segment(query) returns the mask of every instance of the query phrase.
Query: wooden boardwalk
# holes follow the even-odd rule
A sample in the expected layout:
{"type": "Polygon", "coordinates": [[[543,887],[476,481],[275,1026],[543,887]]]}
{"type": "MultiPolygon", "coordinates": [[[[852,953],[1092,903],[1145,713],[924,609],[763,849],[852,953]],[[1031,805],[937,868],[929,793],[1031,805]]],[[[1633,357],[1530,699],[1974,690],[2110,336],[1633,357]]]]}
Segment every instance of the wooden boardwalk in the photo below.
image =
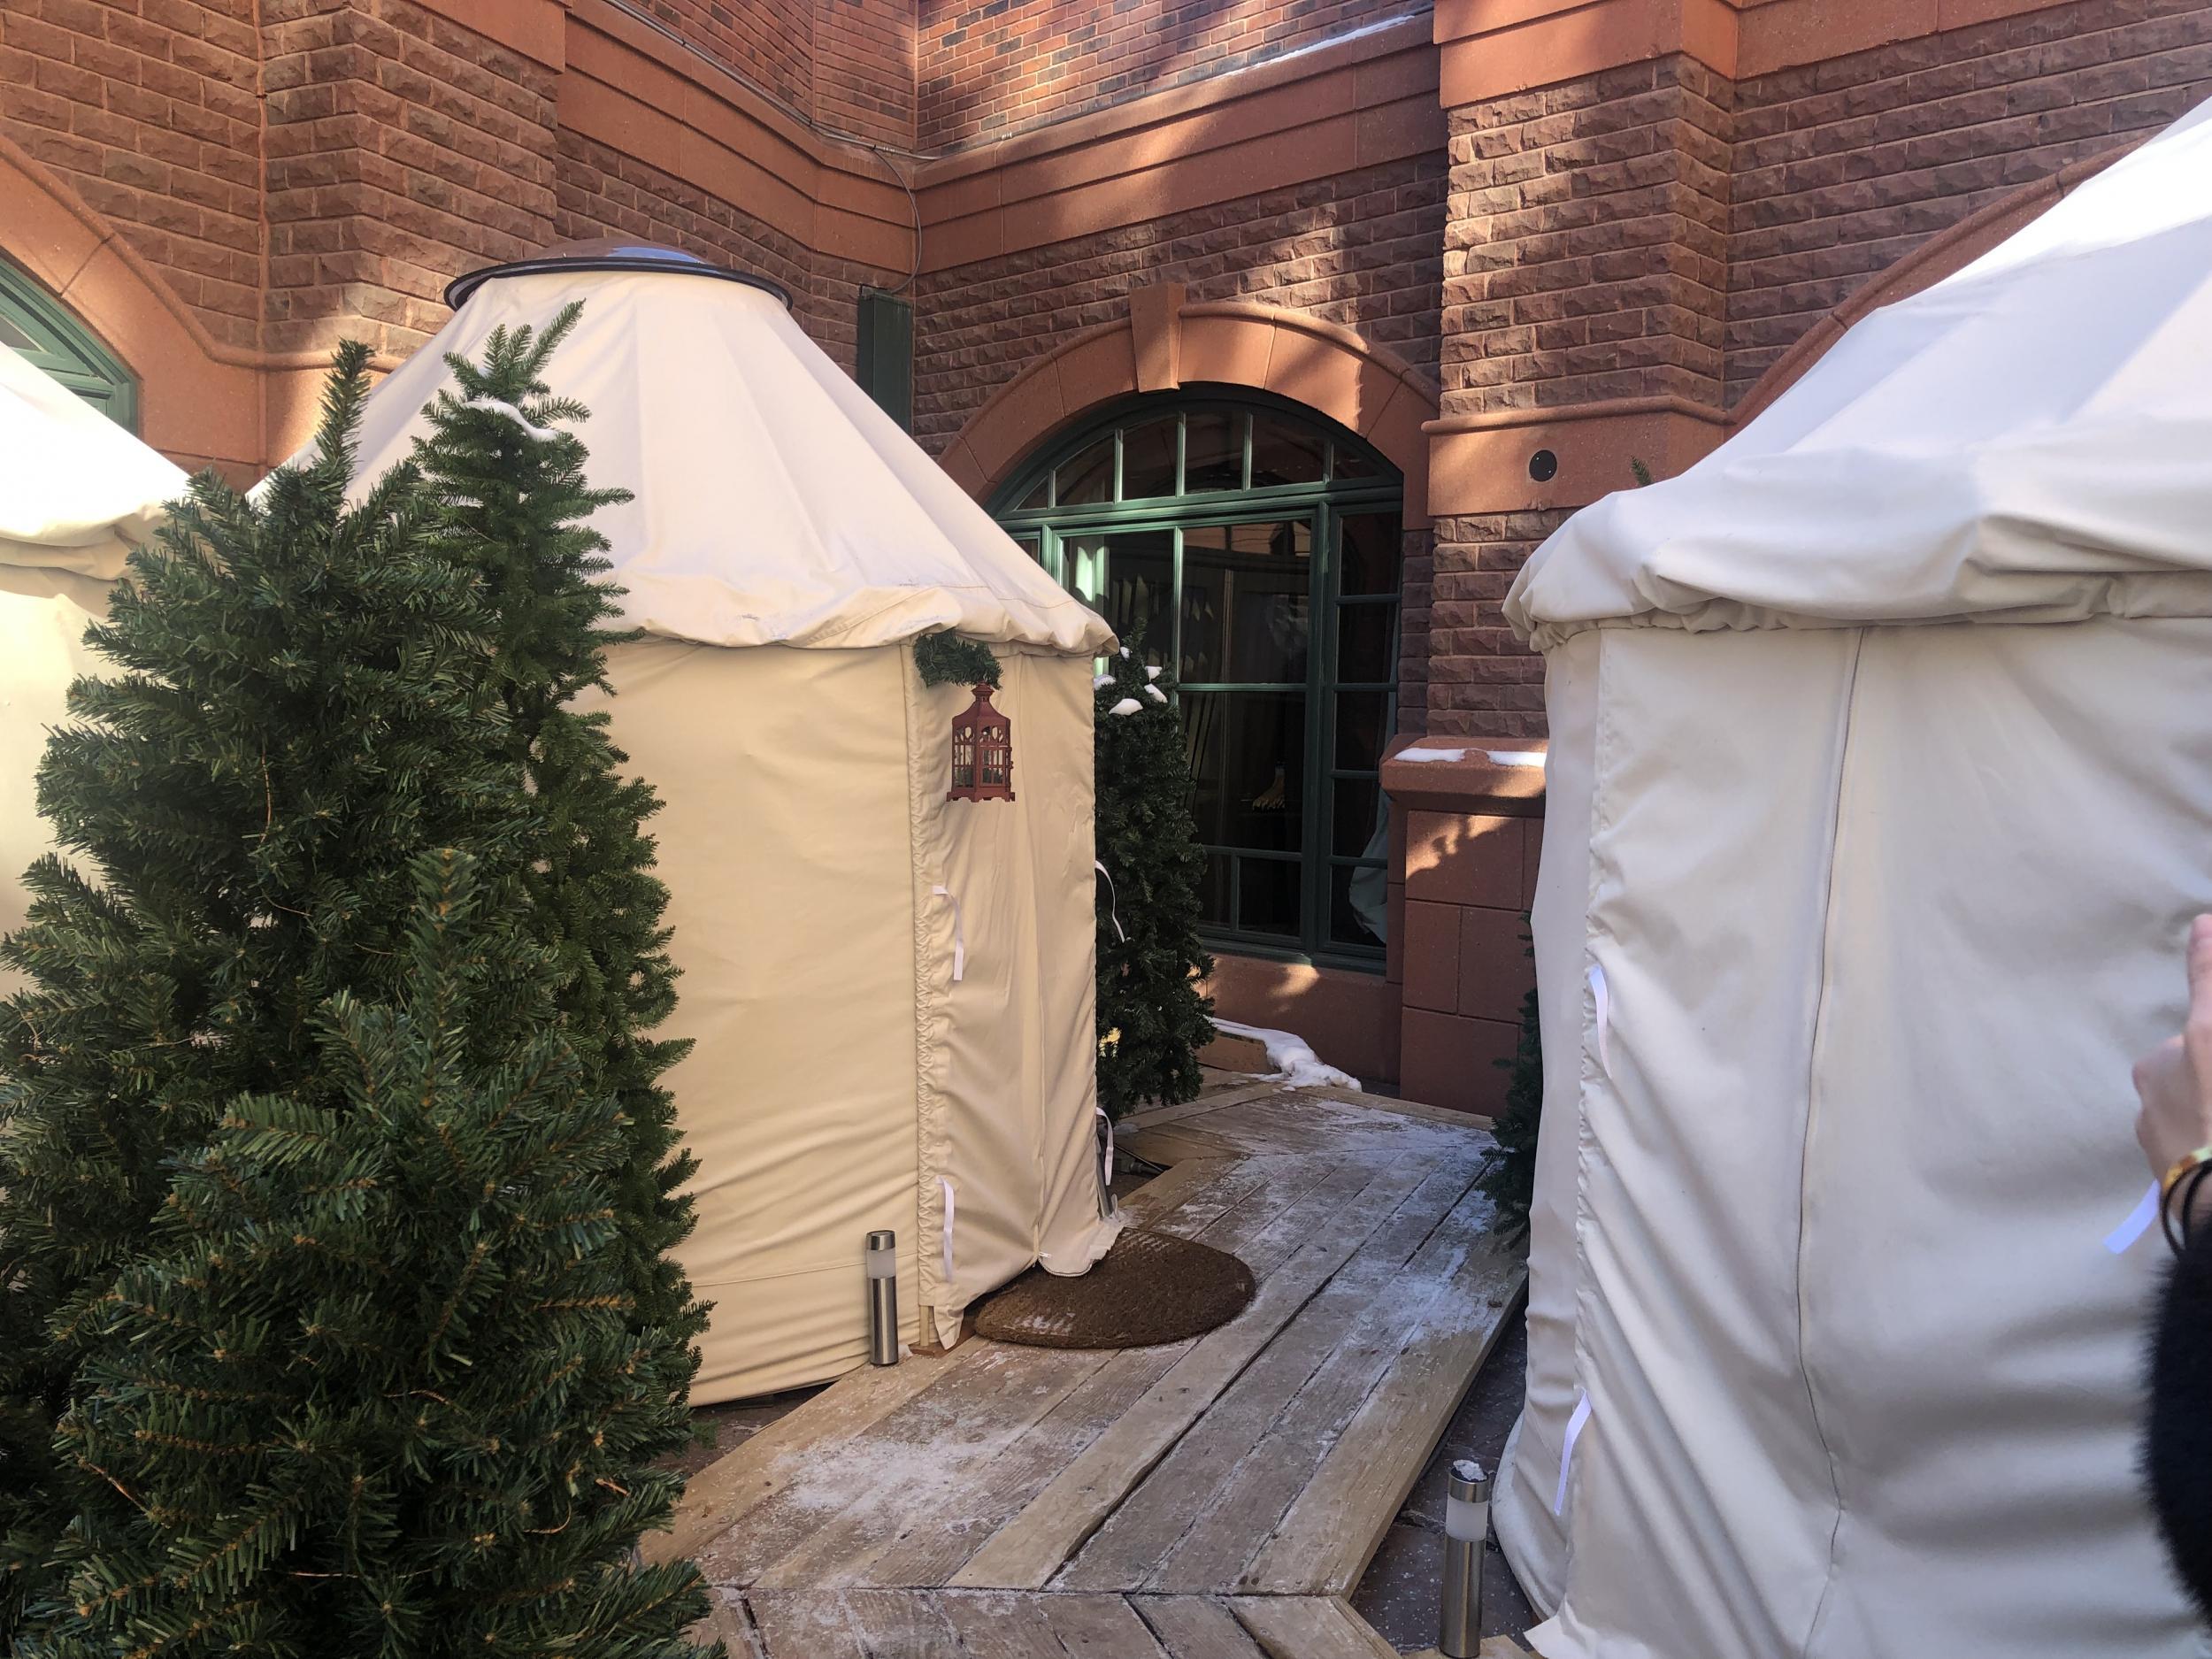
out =
{"type": "Polygon", "coordinates": [[[693,1479],[672,1533],[652,1540],[649,1555],[692,1555],[718,1591],[716,1629],[735,1655],[776,1659],[1382,1659],[1393,1653],[1345,1601],[1525,1286],[1520,1248],[1493,1235],[1491,1204],[1475,1185],[1495,1147],[1476,1121],[1365,1095],[1249,1084],[1135,1118],[1124,1144],[1166,1171],[1127,1199],[1133,1221],[1231,1249],[1253,1268],[1260,1290],[1246,1313],[1203,1338],[1161,1348],[1108,1352],[1024,1348],[975,1339],[946,1354],[849,1374],[693,1479]]]}

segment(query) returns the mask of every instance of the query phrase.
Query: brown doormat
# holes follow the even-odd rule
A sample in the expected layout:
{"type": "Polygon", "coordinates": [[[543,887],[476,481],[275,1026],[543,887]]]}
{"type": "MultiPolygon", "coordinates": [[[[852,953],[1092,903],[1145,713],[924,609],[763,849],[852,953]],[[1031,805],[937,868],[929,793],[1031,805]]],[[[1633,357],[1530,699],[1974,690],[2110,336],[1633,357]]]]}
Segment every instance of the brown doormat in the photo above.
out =
{"type": "Polygon", "coordinates": [[[976,1333],[1010,1343],[1063,1348],[1120,1348],[1155,1346],[1194,1337],[1224,1324],[1248,1306],[1256,1290],[1251,1271],[1240,1260],[1223,1251],[1172,1235],[1133,1228],[1124,1232],[1103,1258],[1081,1278],[1059,1277],[1034,1267],[978,1305],[976,1333]]]}

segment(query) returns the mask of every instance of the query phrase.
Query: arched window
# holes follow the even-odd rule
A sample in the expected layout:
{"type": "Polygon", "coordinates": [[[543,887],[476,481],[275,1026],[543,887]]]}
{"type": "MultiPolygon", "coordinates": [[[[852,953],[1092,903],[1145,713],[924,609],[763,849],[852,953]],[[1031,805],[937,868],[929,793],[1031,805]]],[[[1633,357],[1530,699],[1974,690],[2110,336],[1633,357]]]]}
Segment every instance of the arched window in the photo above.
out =
{"type": "Polygon", "coordinates": [[[29,274],[4,258],[0,258],[0,343],[14,349],[128,430],[136,431],[137,385],[134,377],[78,319],[29,274]]]}
{"type": "Polygon", "coordinates": [[[1174,666],[1187,736],[1199,834],[1209,853],[1206,931],[1224,949],[1379,968],[1385,948],[1387,830],[1379,760],[1395,724],[1402,489],[1401,474],[1353,434],[1300,406],[1267,396],[1167,393],[1132,398],[1038,451],[992,503],[999,521],[1058,580],[1098,609],[1125,639],[1142,627],[1145,659],[1174,666]]]}

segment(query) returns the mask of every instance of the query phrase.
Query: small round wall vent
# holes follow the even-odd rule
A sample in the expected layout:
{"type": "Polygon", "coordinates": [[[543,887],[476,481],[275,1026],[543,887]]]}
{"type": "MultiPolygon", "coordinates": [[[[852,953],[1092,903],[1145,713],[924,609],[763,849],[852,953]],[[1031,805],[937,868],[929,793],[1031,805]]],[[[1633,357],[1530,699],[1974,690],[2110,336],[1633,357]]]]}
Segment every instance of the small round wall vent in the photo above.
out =
{"type": "Polygon", "coordinates": [[[1548,482],[1555,477],[1558,470],[1558,459],[1555,452],[1548,449],[1538,449],[1531,457],[1528,465],[1529,476],[1535,481],[1540,483],[1548,482]]]}

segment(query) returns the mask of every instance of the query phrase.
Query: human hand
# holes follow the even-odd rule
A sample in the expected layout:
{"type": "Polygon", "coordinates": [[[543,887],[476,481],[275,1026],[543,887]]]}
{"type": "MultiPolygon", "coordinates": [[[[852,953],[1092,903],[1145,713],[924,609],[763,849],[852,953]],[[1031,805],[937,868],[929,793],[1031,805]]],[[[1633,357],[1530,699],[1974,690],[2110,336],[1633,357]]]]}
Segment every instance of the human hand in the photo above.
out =
{"type": "Polygon", "coordinates": [[[2162,1178],[2177,1161],[2195,1148],[2212,1143],[2212,915],[2200,915],[2193,922],[2185,953],[2191,1003],[2183,1031],[2138,1061],[2132,1072],[2140,1103],[2136,1125],[2137,1137],[2156,1178],[2162,1178]]]}

